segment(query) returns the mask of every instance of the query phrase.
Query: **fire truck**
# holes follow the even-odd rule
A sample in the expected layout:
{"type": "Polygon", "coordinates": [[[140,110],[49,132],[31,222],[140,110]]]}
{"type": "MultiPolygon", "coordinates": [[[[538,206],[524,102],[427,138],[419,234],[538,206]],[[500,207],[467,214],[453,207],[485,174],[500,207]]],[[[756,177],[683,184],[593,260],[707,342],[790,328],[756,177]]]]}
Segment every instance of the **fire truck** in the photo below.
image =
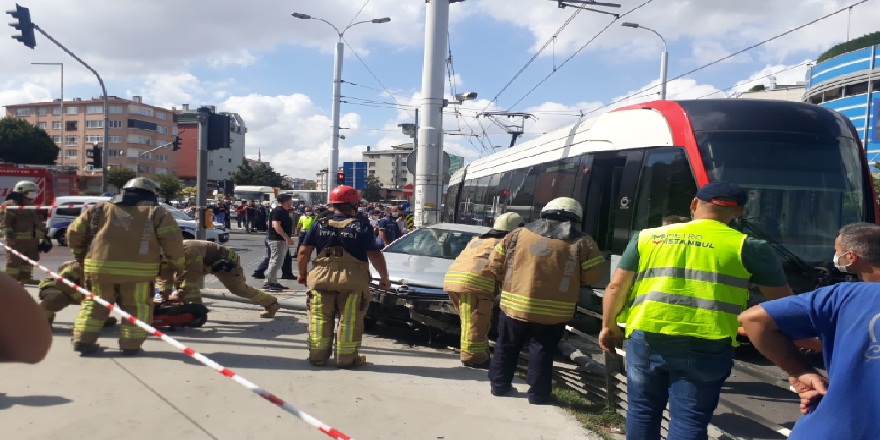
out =
{"type": "Polygon", "coordinates": [[[4,200],[13,190],[16,183],[23,180],[33,181],[40,189],[35,201],[36,205],[50,205],[56,197],[67,195],[79,195],[76,173],[58,168],[20,165],[14,164],[0,164],[0,201],[4,200]]]}

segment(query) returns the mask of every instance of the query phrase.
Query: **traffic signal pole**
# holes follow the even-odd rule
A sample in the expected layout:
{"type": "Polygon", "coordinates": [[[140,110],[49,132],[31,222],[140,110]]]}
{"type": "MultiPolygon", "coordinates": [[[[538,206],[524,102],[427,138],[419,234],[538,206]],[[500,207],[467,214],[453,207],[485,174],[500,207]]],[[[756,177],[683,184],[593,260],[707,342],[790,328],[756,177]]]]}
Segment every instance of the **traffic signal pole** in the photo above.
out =
{"type": "Polygon", "coordinates": [[[198,162],[196,184],[196,204],[199,213],[196,230],[196,239],[201,240],[205,240],[205,214],[207,203],[208,153],[208,122],[210,113],[206,107],[200,107],[197,112],[198,130],[198,139],[197,162],[198,162]]]}

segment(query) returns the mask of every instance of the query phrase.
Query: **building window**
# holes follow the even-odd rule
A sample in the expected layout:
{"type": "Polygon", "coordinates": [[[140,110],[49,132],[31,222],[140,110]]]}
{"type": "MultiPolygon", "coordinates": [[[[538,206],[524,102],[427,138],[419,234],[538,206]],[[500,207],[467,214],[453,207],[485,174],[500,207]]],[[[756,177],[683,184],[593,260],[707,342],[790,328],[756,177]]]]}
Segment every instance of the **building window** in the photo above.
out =
{"type": "Polygon", "coordinates": [[[109,128],[122,128],[122,122],[118,120],[109,120],[108,125],[109,128]]]}
{"type": "Polygon", "coordinates": [[[127,127],[129,128],[145,130],[153,131],[157,131],[157,124],[152,122],[144,121],[136,119],[127,119],[127,127]]]}
{"type": "Polygon", "coordinates": [[[406,183],[407,181],[407,179],[406,178],[402,178],[400,179],[399,179],[401,183],[406,183]]]}
{"type": "Polygon", "coordinates": [[[52,124],[52,129],[59,130],[61,130],[62,126],[62,123],[59,121],[53,121],[52,124]]]}
{"type": "Polygon", "coordinates": [[[78,136],[74,135],[68,135],[66,138],[66,146],[77,146],[78,144],[78,136]]]}
{"type": "Polygon", "coordinates": [[[157,132],[161,134],[168,134],[168,128],[166,127],[161,126],[157,126],[156,129],[157,132]]]}
{"type": "Polygon", "coordinates": [[[37,125],[38,128],[41,129],[45,130],[47,127],[47,123],[45,122],[39,122],[37,125]]]}
{"type": "Polygon", "coordinates": [[[103,112],[103,106],[87,106],[86,109],[86,113],[89,114],[102,114],[103,112]]]}
{"type": "Polygon", "coordinates": [[[62,110],[60,106],[58,107],[53,107],[52,110],[52,115],[60,115],[62,112],[62,110]]]}
{"type": "Polygon", "coordinates": [[[133,105],[129,105],[129,112],[131,113],[138,114],[151,117],[153,116],[153,111],[151,108],[133,105]]]}
{"type": "Polygon", "coordinates": [[[44,116],[48,114],[47,109],[44,107],[40,107],[38,111],[38,113],[40,116],[44,116]]]}
{"type": "Polygon", "coordinates": [[[168,155],[163,153],[164,154],[156,154],[155,159],[156,161],[163,162],[168,162],[168,155]]]}
{"type": "Polygon", "coordinates": [[[92,144],[98,142],[103,142],[103,136],[99,135],[86,135],[85,139],[87,144],[92,144]]]}
{"type": "Polygon", "coordinates": [[[65,150],[65,156],[68,158],[76,158],[78,154],[78,150],[74,149],[69,149],[65,150]]]}
{"type": "Polygon", "coordinates": [[[368,162],[368,167],[374,167],[376,166],[376,162],[368,162]]]}
{"type": "Polygon", "coordinates": [[[109,142],[112,143],[121,143],[122,141],[122,137],[118,135],[113,135],[109,136],[109,142]]]}
{"type": "Polygon", "coordinates": [[[71,107],[67,107],[67,114],[77,114],[78,112],[78,107],[73,106],[71,107]]]}
{"type": "MultiPolygon", "coordinates": [[[[122,155],[122,150],[109,149],[109,157],[121,157],[122,155]]],[[[113,137],[111,135],[111,143],[113,137]]]]}
{"type": "Polygon", "coordinates": [[[65,121],[65,129],[68,131],[76,131],[77,129],[77,121],[65,121]]]}
{"type": "Polygon", "coordinates": [[[17,108],[16,111],[16,116],[29,116],[31,112],[30,113],[30,108],[17,108]]]}
{"type": "Polygon", "coordinates": [[[375,175],[376,171],[374,170],[369,170],[369,175],[375,175]]]}
{"type": "Polygon", "coordinates": [[[129,135],[128,138],[128,143],[137,144],[148,145],[152,145],[152,140],[151,138],[147,136],[137,135],[129,135]]]}
{"type": "Polygon", "coordinates": [[[163,112],[158,112],[157,110],[156,115],[156,117],[161,120],[165,120],[166,118],[166,114],[163,112]]]}
{"type": "Polygon", "coordinates": [[[140,173],[150,173],[150,166],[145,164],[138,164],[137,167],[137,172],[140,173]]]}
{"type": "Polygon", "coordinates": [[[108,110],[109,113],[114,114],[122,114],[123,112],[123,107],[119,106],[110,106],[108,110]]]}
{"type": "Polygon", "coordinates": [[[155,173],[160,175],[164,175],[168,174],[168,169],[166,168],[156,168],[155,171],[155,173]]]}
{"type": "Polygon", "coordinates": [[[103,121],[101,120],[87,120],[86,123],[86,129],[93,129],[102,128],[103,126],[103,121]]]}
{"type": "Polygon", "coordinates": [[[62,136],[58,135],[55,135],[51,136],[52,139],[55,144],[61,144],[62,140],[62,136]]]}

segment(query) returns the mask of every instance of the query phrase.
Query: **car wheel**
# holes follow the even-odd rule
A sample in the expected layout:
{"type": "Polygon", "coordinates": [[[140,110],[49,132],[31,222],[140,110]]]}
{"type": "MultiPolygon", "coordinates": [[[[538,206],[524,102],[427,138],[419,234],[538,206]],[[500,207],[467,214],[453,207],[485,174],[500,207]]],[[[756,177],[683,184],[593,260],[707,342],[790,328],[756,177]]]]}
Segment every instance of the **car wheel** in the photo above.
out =
{"type": "Polygon", "coordinates": [[[370,331],[374,329],[378,322],[378,319],[374,318],[375,317],[366,316],[364,319],[364,330],[366,331],[370,331]]]}
{"type": "Polygon", "coordinates": [[[183,239],[190,240],[194,239],[195,238],[192,234],[185,232],[183,232],[183,239]]]}
{"type": "Polygon", "coordinates": [[[66,235],[66,229],[60,229],[56,234],[56,242],[57,240],[59,246],[67,246],[66,235]]]}

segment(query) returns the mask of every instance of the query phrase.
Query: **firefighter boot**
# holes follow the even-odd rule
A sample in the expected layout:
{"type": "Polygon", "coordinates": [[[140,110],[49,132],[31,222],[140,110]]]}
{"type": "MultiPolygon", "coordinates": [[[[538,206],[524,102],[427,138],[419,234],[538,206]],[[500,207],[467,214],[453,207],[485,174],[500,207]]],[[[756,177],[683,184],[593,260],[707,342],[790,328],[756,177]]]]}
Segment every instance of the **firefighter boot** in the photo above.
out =
{"type": "Polygon", "coordinates": [[[100,347],[98,344],[94,343],[75,342],[73,346],[74,351],[79,352],[83,356],[91,355],[99,351],[100,347]]]}
{"type": "Polygon", "coordinates": [[[261,318],[271,318],[275,316],[276,312],[280,309],[280,305],[277,300],[269,305],[265,306],[265,310],[259,314],[261,318]]]}

